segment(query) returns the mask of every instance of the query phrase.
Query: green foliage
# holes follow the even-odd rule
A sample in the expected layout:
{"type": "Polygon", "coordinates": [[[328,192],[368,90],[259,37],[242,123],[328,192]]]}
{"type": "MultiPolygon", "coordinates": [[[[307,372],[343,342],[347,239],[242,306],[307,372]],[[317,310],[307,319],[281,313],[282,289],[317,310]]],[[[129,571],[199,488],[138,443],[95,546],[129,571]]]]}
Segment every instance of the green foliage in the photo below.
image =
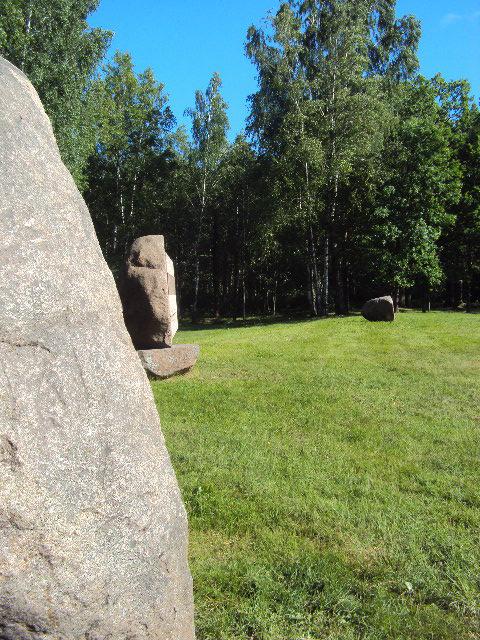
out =
{"type": "MultiPolygon", "coordinates": [[[[370,234],[364,237],[364,241],[371,244],[370,248],[366,247],[378,278],[398,288],[412,287],[419,282],[429,293],[441,283],[443,275],[439,260],[438,241],[443,229],[453,224],[455,219],[450,212],[459,199],[461,185],[459,164],[455,160],[451,145],[452,132],[448,122],[443,119],[441,109],[437,103],[435,89],[428,81],[421,78],[414,83],[403,84],[396,89],[394,110],[396,121],[386,142],[382,162],[382,171],[376,208],[377,223],[371,226],[370,234]]],[[[371,272],[370,277],[375,278],[375,274],[371,272]]]]}
{"type": "Polygon", "coordinates": [[[441,107],[450,124],[452,131],[451,150],[460,166],[462,187],[458,205],[453,209],[456,215],[456,224],[451,228],[447,229],[442,240],[444,266],[450,280],[450,303],[456,307],[464,302],[470,307],[474,293],[473,288],[480,272],[480,114],[471,97],[469,84],[464,81],[447,83],[438,75],[434,80],[439,96],[441,107]]]}
{"type": "Polygon", "coordinates": [[[90,187],[86,195],[106,255],[113,261],[123,258],[128,244],[148,226],[155,226],[159,213],[155,207],[159,193],[163,188],[161,177],[170,175],[170,162],[171,131],[174,121],[162,84],[158,83],[150,69],[136,75],[130,55],[116,52],[112,62],[105,66],[102,78],[96,81],[95,90],[99,105],[99,115],[97,125],[97,142],[95,154],[91,156],[89,167],[90,187]]]}
{"type": "Polygon", "coordinates": [[[227,106],[222,96],[220,75],[214,73],[205,91],[196,91],[194,107],[185,112],[192,118],[190,135],[182,128],[176,130],[164,88],[150,70],[137,74],[130,55],[118,53],[102,70],[99,66],[111,37],[107,31],[88,28],[87,19],[99,0],[4,0],[0,7],[0,52],[24,70],[35,84],[53,122],[61,153],[88,201],[103,251],[116,273],[134,236],[163,232],[176,267],[180,310],[196,317],[269,313],[292,309],[324,316],[334,307],[337,314],[345,314],[374,295],[394,294],[396,301],[430,308],[430,300],[455,307],[465,303],[469,311],[480,297],[480,117],[466,80],[445,81],[439,74],[429,81],[417,75],[420,25],[415,16],[396,16],[396,0],[288,0],[280,2],[263,29],[249,28],[245,51],[258,71],[258,89],[250,98],[251,111],[246,136],[229,143],[227,106]]]}
{"type": "Polygon", "coordinates": [[[192,129],[194,160],[199,167],[201,176],[208,175],[216,170],[219,162],[227,147],[227,139],[226,135],[229,127],[227,112],[228,105],[224,101],[220,92],[222,82],[219,73],[214,73],[205,92],[197,91],[195,95],[195,108],[186,110],[186,114],[190,116],[192,121],[192,129]]]}
{"type": "MultiPolygon", "coordinates": [[[[195,317],[198,310],[198,301],[200,289],[200,277],[202,245],[213,237],[208,232],[211,223],[215,229],[213,242],[217,242],[218,222],[217,209],[215,205],[215,195],[218,191],[218,180],[220,163],[228,148],[227,133],[229,126],[227,112],[228,105],[224,101],[220,91],[222,83],[219,73],[214,73],[205,92],[197,91],[195,95],[195,108],[187,110],[186,114],[190,116],[192,123],[192,133],[193,143],[190,148],[187,160],[193,188],[190,198],[192,205],[192,215],[195,232],[192,246],[194,287],[192,312],[195,317]],[[207,219],[208,213],[213,213],[211,222],[207,219]]],[[[218,275],[214,268],[214,278],[218,289],[218,275]]],[[[212,250],[215,254],[216,247],[212,250]]]]}
{"type": "Polygon", "coordinates": [[[330,271],[334,271],[338,286],[335,291],[337,311],[346,308],[341,281],[346,279],[347,227],[351,226],[348,209],[343,199],[353,176],[371,164],[368,160],[380,153],[387,122],[385,87],[400,78],[409,77],[417,66],[416,53],[420,27],[413,18],[395,19],[395,2],[305,0],[300,3],[290,1],[282,4],[271,22],[270,33],[251,27],[248,34],[247,53],[257,67],[260,87],[258,92],[251,97],[250,131],[256,136],[261,149],[273,156],[278,176],[277,195],[284,226],[302,227],[308,248],[312,309],[315,314],[328,312],[330,271]],[[323,266],[319,265],[317,256],[322,250],[323,266]]]}
{"type": "Polygon", "coordinates": [[[62,156],[80,186],[85,184],[84,171],[86,160],[95,145],[95,121],[96,117],[95,98],[89,91],[91,79],[109,44],[111,34],[105,30],[88,28],[87,16],[97,8],[99,0],[4,0],[0,6],[0,53],[27,74],[36,88],[52,122],[62,156]]]}
{"type": "Polygon", "coordinates": [[[393,325],[369,324],[359,317],[276,324],[213,325],[203,330],[181,331],[176,340],[201,344],[202,356],[189,376],[152,384],[167,441],[188,510],[199,640],[346,640],[468,640],[479,635],[480,594],[478,581],[479,545],[478,447],[480,438],[477,399],[480,392],[478,316],[447,313],[401,313],[393,325]]]}

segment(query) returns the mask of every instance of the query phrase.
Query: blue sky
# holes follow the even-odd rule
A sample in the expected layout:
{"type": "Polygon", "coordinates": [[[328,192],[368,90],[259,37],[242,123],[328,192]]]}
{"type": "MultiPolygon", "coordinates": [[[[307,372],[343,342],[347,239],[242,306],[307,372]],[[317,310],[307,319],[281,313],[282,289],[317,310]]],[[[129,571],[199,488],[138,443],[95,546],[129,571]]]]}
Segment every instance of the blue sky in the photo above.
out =
{"type": "MultiPolygon", "coordinates": [[[[115,33],[112,48],[131,52],[138,71],[151,66],[158,80],[165,84],[172,108],[179,122],[186,123],[183,112],[193,105],[195,89],[205,89],[213,72],[218,70],[223,80],[223,93],[228,103],[232,137],[243,129],[248,109],[246,97],[256,89],[255,69],[244,55],[245,34],[250,24],[260,25],[267,13],[278,6],[278,0],[101,0],[100,8],[89,20],[92,25],[108,28],[115,33]]],[[[413,13],[422,20],[423,34],[420,55],[422,73],[430,77],[440,71],[447,79],[466,78],[471,82],[476,98],[480,97],[480,0],[398,0],[398,14],[413,13]]]]}

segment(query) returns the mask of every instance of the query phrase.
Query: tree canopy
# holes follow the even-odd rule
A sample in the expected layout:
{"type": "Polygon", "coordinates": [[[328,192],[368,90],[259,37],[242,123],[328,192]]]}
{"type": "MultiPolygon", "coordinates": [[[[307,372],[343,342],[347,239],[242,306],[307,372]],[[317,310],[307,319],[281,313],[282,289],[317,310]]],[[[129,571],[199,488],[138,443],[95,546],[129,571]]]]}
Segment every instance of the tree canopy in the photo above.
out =
{"type": "Polygon", "coordinates": [[[249,98],[250,112],[245,132],[230,141],[228,114],[219,73],[213,73],[206,89],[197,91],[187,112],[192,128],[177,127],[165,88],[150,69],[138,72],[130,54],[118,52],[105,61],[111,33],[89,27],[87,19],[100,0],[4,0],[0,8],[0,52],[25,72],[36,86],[54,125],[61,153],[87,199],[105,256],[116,274],[134,237],[149,233],[164,234],[177,270],[177,284],[181,313],[196,318],[271,313],[345,314],[374,294],[392,294],[397,304],[415,304],[427,310],[432,303],[471,310],[480,296],[480,114],[466,80],[445,81],[440,74],[429,80],[418,74],[418,55],[421,27],[415,16],[397,16],[396,0],[285,0],[262,28],[249,27],[244,50],[257,72],[258,88],[249,98]]]}

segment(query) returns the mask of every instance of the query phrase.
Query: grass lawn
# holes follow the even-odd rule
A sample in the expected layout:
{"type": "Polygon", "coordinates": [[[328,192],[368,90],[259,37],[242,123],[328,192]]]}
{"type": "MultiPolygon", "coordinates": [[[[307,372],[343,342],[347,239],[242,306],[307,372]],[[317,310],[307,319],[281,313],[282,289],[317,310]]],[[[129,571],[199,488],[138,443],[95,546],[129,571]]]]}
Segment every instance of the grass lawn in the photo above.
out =
{"type": "Polygon", "coordinates": [[[393,324],[370,324],[358,317],[243,327],[180,331],[176,341],[200,343],[202,358],[189,376],[152,384],[164,431],[189,514],[191,535],[191,567],[195,581],[198,640],[279,640],[480,639],[480,315],[406,313],[393,324]]]}

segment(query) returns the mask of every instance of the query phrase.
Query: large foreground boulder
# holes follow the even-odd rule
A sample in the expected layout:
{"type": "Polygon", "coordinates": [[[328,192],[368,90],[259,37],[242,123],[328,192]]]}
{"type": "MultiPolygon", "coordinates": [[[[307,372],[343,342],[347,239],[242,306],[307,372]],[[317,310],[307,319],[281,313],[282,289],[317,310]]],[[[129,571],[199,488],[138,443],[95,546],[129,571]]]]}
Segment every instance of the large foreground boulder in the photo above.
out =
{"type": "Polygon", "coordinates": [[[363,317],[369,321],[374,322],[382,321],[387,322],[391,322],[395,320],[395,309],[393,300],[391,296],[386,296],[369,300],[364,306],[362,310],[363,317]]]}
{"type": "Polygon", "coordinates": [[[0,638],[6,640],[190,640],[194,639],[191,578],[187,566],[187,519],[164,441],[148,381],[123,323],[121,306],[112,277],[102,256],[86,206],[60,159],[50,123],[32,86],[23,74],[0,57],[0,561],[0,638]]]}
{"type": "Polygon", "coordinates": [[[178,328],[175,283],[173,264],[165,250],[164,237],[160,235],[151,235],[138,238],[133,243],[127,259],[122,279],[119,288],[123,306],[125,322],[136,349],[154,349],[172,346],[173,338],[178,328]]]}

